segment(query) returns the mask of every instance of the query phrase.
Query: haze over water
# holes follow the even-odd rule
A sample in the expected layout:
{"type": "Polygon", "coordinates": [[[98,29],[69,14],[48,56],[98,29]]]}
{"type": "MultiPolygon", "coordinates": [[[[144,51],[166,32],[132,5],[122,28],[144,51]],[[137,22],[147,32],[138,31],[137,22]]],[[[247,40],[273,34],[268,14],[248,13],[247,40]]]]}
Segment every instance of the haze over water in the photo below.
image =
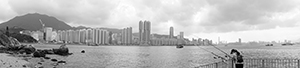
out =
{"type": "MultiPolygon", "coordinates": [[[[201,49],[196,46],[186,46],[182,49],[178,49],[174,46],[95,46],[73,45],[67,45],[70,51],[74,55],[67,56],[47,55],[47,56],[61,60],[66,60],[67,64],[62,66],[65,68],[120,68],[188,68],[195,67],[201,65],[216,62],[221,60],[219,59],[214,59],[212,54],[201,49]],[[79,53],[83,48],[87,53],[79,53]]],[[[229,46],[225,47],[220,45],[219,48],[227,52],[229,52],[231,48],[236,48],[241,51],[245,58],[298,58],[300,55],[300,46],[295,45],[293,46],[275,46],[271,47],[261,46],[255,46],[251,47],[243,46],[244,47],[236,46],[229,46]]],[[[209,50],[219,55],[225,55],[211,46],[201,46],[201,47],[209,50]]],[[[34,46],[38,48],[55,48],[60,46],[58,45],[49,45],[35,44],[34,46]]]]}

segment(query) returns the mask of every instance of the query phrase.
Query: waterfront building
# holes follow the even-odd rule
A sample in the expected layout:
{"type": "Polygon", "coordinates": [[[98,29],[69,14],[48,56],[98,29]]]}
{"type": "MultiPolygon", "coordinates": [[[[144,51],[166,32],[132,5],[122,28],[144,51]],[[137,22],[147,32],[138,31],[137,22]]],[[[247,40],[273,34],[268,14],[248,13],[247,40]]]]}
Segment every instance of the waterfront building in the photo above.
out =
{"type": "Polygon", "coordinates": [[[105,31],[101,30],[99,30],[99,44],[105,44],[106,40],[105,34],[106,35],[105,31]]]}
{"type": "Polygon", "coordinates": [[[206,39],[203,40],[203,45],[207,45],[205,46],[209,45],[212,45],[212,40],[206,39]]]}
{"type": "Polygon", "coordinates": [[[238,39],[238,40],[239,45],[240,44],[242,43],[241,38],[238,39]]]}
{"type": "Polygon", "coordinates": [[[57,31],[52,31],[51,37],[51,41],[58,41],[58,36],[57,31]]]}
{"type": "Polygon", "coordinates": [[[132,43],[132,27],[129,27],[122,29],[121,40],[121,44],[127,45],[131,45],[132,43]]]}
{"type": "Polygon", "coordinates": [[[92,29],[88,29],[87,32],[87,38],[86,42],[88,43],[92,43],[93,41],[92,42],[93,38],[93,30],[92,29]]]}
{"type": "Polygon", "coordinates": [[[46,41],[53,41],[51,40],[52,38],[52,30],[54,30],[50,27],[45,27],[44,29],[45,35],[46,36],[44,36],[46,41]]]}
{"type": "Polygon", "coordinates": [[[180,32],[179,36],[180,38],[178,39],[184,39],[184,32],[180,32]]]}
{"type": "Polygon", "coordinates": [[[129,42],[127,42],[131,45],[133,42],[132,29],[132,27],[129,27],[128,30],[128,38],[129,42]]]}
{"type": "Polygon", "coordinates": [[[86,37],[87,39],[86,35],[86,31],[88,30],[85,29],[81,29],[83,30],[79,30],[80,40],[79,42],[84,43],[86,43],[86,37]]]}
{"type": "Polygon", "coordinates": [[[88,44],[86,43],[102,44],[109,44],[109,32],[107,30],[99,29],[81,29],[79,30],[68,30],[58,31],[57,33],[58,41],[65,41],[71,43],[84,43],[88,44]]]}
{"type": "Polygon", "coordinates": [[[142,44],[140,43],[144,42],[144,27],[143,23],[144,25],[143,21],[139,21],[139,43],[142,44]]]}
{"type": "Polygon", "coordinates": [[[151,39],[151,44],[155,46],[156,46],[159,45],[157,46],[162,45],[174,45],[179,44],[179,40],[174,38],[154,38],[156,39],[151,39]]]}
{"type": "Polygon", "coordinates": [[[140,44],[145,44],[146,45],[150,44],[150,40],[151,28],[151,22],[149,21],[143,21],[145,22],[141,21],[139,23],[139,40],[140,44]]]}
{"type": "Polygon", "coordinates": [[[172,27],[170,27],[169,38],[174,38],[174,28],[172,27]]]}
{"type": "Polygon", "coordinates": [[[44,37],[44,33],[40,31],[32,31],[30,36],[31,36],[38,41],[42,41],[44,37]]]}

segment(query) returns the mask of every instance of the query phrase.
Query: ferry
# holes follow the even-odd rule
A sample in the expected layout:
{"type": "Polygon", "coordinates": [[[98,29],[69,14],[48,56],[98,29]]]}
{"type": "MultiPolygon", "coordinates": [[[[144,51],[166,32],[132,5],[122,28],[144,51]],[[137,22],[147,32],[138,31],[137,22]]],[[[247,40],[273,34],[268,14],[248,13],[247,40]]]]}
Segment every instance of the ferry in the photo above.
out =
{"type": "Polygon", "coordinates": [[[177,45],[176,44],[176,48],[181,48],[185,47],[181,44],[177,45]]]}

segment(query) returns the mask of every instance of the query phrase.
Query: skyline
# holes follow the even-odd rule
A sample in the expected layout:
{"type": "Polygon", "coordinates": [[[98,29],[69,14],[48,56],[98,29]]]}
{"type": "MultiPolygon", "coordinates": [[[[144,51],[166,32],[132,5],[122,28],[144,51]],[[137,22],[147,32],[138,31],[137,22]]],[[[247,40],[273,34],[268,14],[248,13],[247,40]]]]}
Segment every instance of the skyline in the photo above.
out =
{"type": "Polygon", "coordinates": [[[287,40],[296,41],[300,41],[300,31],[296,31],[300,29],[300,1],[296,0],[287,0],[283,1],[279,0],[245,0],[241,1],[229,0],[224,1],[222,0],[187,0],[189,1],[181,0],[144,0],[140,1],[134,0],[123,1],[119,0],[72,0],[72,2],[65,0],[60,1],[56,0],[24,0],[20,1],[16,0],[0,0],[0,11],[5,11],[0,14],[0,23],[4,22],[14,17],[30,13],[38,13],[45,14],[56,17],[61,20],[72,26],[76,26],[81,25],[91,27],[105,27],[122,29],[129,26],[133,28],[133,33],[138,33],[138,21],[143,20],[147,20],[151,21],[151,33],[162,34],[169,35],[169,27],[174,27],[174,35],[178,35],[180,32],[184,32],[186,38],[206,38],[214,41],[218,41],[218,37],[220,37],[220,41],[236,42],[241,37],[242,42],[251,41],[282,41],[287,40]]]}

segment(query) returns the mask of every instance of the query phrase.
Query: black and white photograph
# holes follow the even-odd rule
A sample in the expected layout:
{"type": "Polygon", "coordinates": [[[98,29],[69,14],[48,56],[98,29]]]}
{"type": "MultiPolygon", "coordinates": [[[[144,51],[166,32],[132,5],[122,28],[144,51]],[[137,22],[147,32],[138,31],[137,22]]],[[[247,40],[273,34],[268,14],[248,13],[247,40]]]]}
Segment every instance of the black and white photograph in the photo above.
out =
{"type": "Polygon", "coordinates": [[[300,0],[0,0],[0,68],[300,68],[300,0]]]}

